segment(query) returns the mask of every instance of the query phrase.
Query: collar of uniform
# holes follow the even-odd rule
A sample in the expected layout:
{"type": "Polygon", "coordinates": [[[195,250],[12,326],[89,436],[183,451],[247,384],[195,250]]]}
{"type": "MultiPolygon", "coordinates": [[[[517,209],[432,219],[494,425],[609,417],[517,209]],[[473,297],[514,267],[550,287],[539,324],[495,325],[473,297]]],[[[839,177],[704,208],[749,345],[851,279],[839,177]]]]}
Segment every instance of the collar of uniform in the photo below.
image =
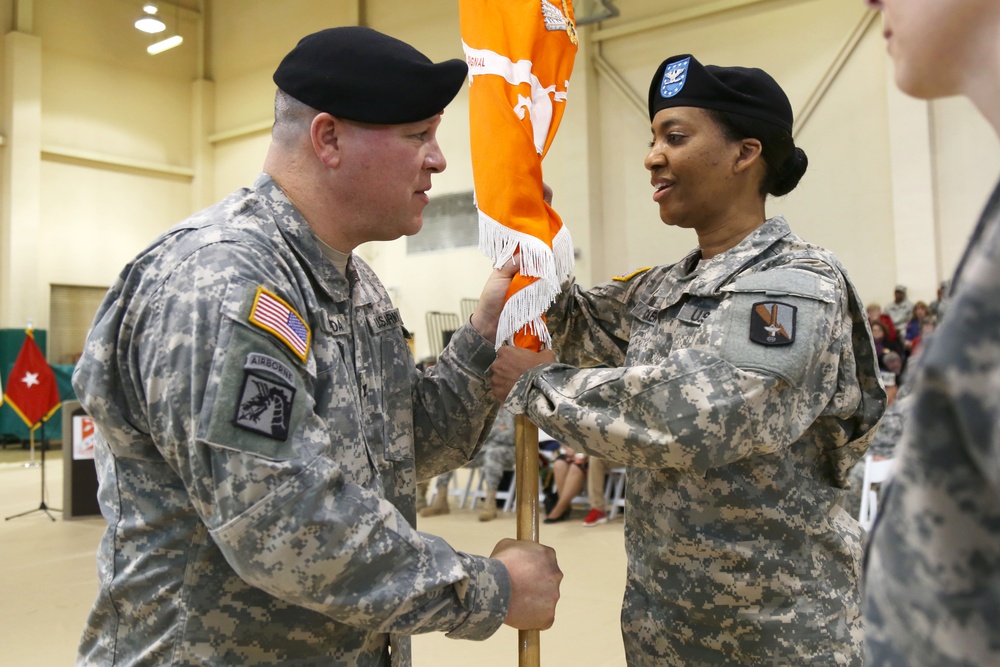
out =
{"type": "Polygon", "coordinates": [[[273,213],[277,227],[285,242],[301,259],[303,268],[314,275],[319,288],[335,301],[347,301],[350,297],[350,285],[347,278],[323,255],[318,239],[307,222],[270,175],[261,172],[257,178],[253,187],[262,201],[266,203],[273,213]]]}
{"type": "Polygon", "coordinates": [[[714,296],[721,287],[729,282],[748,265],[754,263],[756,259],[779,240],[791,233],[789,225],[781,215],[767,220],[736,246],[714,257],[699,268],[686,291],[693,296],[714,296]]]}
{"type": "Polygon", "coordinates": [[[352,254],[346,269],[347,278],[353,290],[353,300],[356,305],[367,305],[379,301],[381,292],[376,289],[377,284],[381,289],[381,284],[374,272],[357,254],[352,254]]]}

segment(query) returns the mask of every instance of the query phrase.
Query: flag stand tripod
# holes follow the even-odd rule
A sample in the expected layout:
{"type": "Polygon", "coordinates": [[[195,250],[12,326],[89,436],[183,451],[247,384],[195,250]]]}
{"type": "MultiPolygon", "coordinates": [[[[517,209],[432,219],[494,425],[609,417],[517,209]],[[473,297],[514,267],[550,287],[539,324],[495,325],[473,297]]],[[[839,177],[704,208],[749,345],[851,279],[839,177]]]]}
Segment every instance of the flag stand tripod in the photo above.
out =
{"type": "MultiPolygon", "coordinates": [[[[24,463],[22,467],[28,468],[37,467],[40,465],[38,461],[35,460],[35,450],[34,433],[32,429],[29,436],[30,440],[29,449],[30,452],[29,457],[29,461],[24,463]]],[[[43,439],[43,447],[44,445],[44,437],[43,439]]]]}
{"type": "MultiPolygon", "coordinates": [[[[46,505],[45,498],[45,452],[47,448],[47,442],[45,436],[45,426],[46,420],[41,421],[42,436],[41,457],[40,465],[41,473],[41,500],[38,508],[10,516],[6,517],[5,521],[29,515],[40,511],[44,512],[53,522],[57,519],[52,515],[51,511],[62,511],[57,508],[51,508],[46,505]]],[[[33,452],[34,447],[34,427],[30,430],[31,446],[33,452]]]]}

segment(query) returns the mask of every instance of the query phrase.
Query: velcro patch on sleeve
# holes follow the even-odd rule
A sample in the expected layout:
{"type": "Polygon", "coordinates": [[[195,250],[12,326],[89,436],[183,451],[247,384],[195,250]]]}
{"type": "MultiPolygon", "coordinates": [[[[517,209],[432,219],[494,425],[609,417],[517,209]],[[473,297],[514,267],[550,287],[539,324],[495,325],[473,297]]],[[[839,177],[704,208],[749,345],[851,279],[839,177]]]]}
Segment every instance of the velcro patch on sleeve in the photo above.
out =
{"type": "Polygon", "coordinates": [[[825,276],[795,268],[777,268],[741,276],[722,290],[729,294],[720,330],[727,332],[718,351],[720,357],[740,368],[767,373],[780,378],[797,387],[808,374],[817,372],[819,360],[839,330],[840,308],[835,289],[835,282],[825,276]]]}
{"type": "Polygon", "coordinates": [[[256,295],[248,319],[251,324],[267,331],[284,343],[290,350],[303,361],[306,361],[311,340],[311,331],[301,316],[285,301],[262,286],[258,286],[256,295]]]}

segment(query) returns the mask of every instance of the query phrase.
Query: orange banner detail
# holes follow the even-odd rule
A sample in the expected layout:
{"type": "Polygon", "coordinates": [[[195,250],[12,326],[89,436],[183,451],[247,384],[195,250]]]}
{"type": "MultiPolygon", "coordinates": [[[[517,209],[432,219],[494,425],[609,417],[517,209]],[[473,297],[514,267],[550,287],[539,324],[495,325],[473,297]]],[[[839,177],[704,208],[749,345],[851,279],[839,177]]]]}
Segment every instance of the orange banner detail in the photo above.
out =
{"type": "Polygon", "coordinates": [[[541,0],[460,0],[461,29],[470,78],[470,117],[472,162],[480,229],[480,250],[500,266],[516,254],[520,254],[522,275],[514,280],[498,329],[497,343],[512,342],[537,349],[550,341],[543,314],[558,293],[561,281],[572,275],[573,243],[558,214],[543,200],[542,161],[553,140],[565,110],[567,90],[577,48],[572,2],[541,0]]]}

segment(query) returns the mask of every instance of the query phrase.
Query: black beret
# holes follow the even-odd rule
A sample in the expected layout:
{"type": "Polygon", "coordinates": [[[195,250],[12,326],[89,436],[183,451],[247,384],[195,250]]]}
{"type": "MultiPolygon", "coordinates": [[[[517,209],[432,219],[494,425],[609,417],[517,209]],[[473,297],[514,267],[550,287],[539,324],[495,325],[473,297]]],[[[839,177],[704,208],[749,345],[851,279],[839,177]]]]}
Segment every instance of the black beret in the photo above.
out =
{"type": "Polygon", "coordinates": [[[704,66],[691,54],[683,54],[669,58],[661,63],[650,84],[648,104],[651,123],[656,113],[664,108],[677,107],[696,107],[744,115],[777,125],[790,133],[792,129],[793,115],[790,103],[785,93],[774,79],[760,68],[704,66]]]}
{"type": "Polygon", "coordinates": [[[427,119],[442,111],[460,90],[467,75],[467,65],[463,60],[455,59],[436,64],[410,45],[374,30],[359,26],[349,26],[323,30],[306,36],[285,56],[273,75],[274,82],[284,93],[313,108],[345,119],[376,124],[403,124],[427,119]]]}

